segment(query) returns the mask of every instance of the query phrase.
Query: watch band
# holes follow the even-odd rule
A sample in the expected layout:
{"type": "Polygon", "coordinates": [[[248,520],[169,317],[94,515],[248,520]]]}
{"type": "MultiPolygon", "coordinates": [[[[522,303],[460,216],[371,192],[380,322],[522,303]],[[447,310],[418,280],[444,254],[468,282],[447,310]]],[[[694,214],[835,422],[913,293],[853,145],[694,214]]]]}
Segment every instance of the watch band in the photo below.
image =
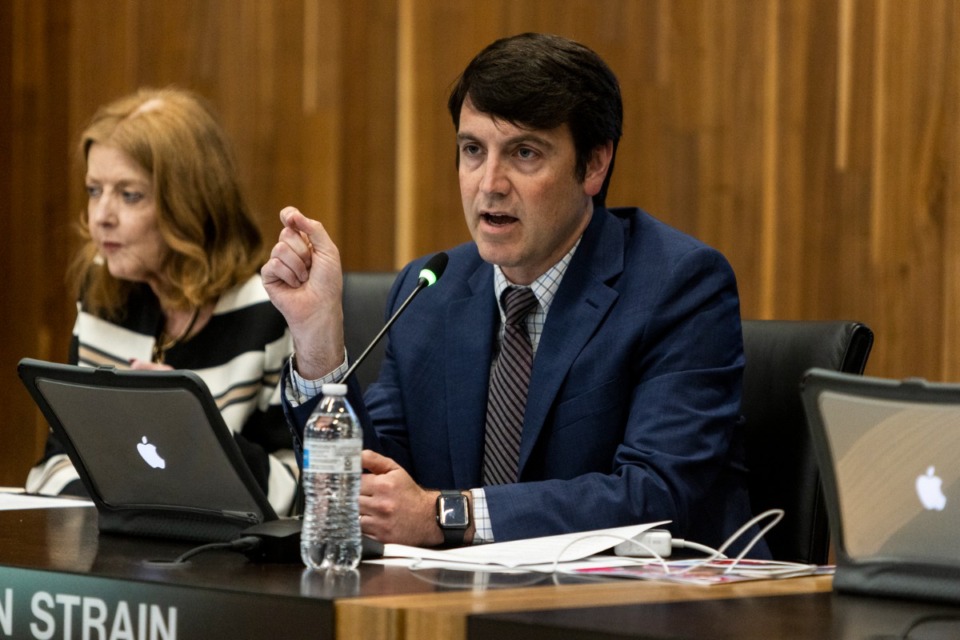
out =
{"type": "Polygon", "coordinates": [[[466,497],[459,491],[441,490],[437,500],[437,522],[444,537],[444,546],[449,547],[462,546],[465,538],[466,531],[469,527],[470,522],[469,503],[466,497]],[[452,526],[444,523],[441,517],[440,506],[443,500],[456,500],[463,501],[463,506],[466,519],[466,523],[452,526]]]}

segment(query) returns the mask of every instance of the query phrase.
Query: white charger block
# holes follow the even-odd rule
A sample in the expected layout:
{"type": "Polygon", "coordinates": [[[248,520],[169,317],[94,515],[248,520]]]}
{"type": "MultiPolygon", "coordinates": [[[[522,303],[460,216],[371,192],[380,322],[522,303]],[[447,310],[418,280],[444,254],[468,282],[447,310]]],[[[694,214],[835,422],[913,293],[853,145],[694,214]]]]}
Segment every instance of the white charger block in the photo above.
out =
{"type": "Polygon", "coordinates": [[[614,547],[614,553],[619,556],[640,557],[655,557],[668,558],[672,552],[672,537],[669,531],[654,529],[643,532],[629,541],[622,542],[614,547]]]}

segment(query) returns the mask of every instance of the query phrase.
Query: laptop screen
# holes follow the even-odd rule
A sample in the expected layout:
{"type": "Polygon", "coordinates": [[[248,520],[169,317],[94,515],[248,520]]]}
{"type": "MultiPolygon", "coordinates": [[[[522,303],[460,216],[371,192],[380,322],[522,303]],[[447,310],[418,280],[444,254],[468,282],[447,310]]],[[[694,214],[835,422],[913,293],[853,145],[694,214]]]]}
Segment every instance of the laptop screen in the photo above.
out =
{"type": "Polygon", "coordinates": [[[960,405],[880,399],[825,390],[818,396],[818,404],[832,460],[841,522],[842,540],[837,542],[854,561],[895,558],[937,563],[949,560],[960,565],[960,405]]]}

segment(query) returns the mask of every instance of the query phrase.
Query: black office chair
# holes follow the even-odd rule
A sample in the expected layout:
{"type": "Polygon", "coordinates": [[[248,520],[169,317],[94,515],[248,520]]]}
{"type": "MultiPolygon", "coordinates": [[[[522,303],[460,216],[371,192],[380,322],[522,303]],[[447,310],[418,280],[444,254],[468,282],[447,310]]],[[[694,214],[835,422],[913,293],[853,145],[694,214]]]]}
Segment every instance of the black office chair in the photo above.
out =
{"type": "Polygon", "coordinates": [[[778,560],[823,564],[827,562],[829,550],[829,532],[818,467],[799,392],[802,375],[813,366],[842,372],[862,374],[873,343],[873,332],[862,323],[841,321],[800,321],[746,320],[742,323],[746,362],[743,384],[742,411],[745,418],[747,462],[750,470],[749,489],[754,512],[758,514],[772,508],[784,509],[784,519],[765,536],[773,557],[778,560]]]}
{"type": "MultiPolygon", "coordinates": [[[[384,315],[389,291],[397,275],[395,272],[345,272],[344,277],[343,302],[345,342],[351,362],[360,356],[385,323],[384,315]]],[[[385,336],[354,372],[363,389],[378,377],[381,363],[383,359],[386,340],[385,336]]]]}

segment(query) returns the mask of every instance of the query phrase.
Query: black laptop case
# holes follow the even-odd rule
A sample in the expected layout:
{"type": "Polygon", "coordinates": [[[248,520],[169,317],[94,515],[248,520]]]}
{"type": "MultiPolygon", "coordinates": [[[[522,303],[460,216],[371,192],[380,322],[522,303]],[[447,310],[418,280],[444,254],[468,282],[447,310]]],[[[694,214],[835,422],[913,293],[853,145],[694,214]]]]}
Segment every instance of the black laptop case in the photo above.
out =
{"type": "Polygon", "coordinates": [[[249,526],[276,519],[276,515],[248,467],[202,378],[189,371],[136,371],[81,367],[23,358],[17,367],[20,377],[67,452],[98,511],[100,531],[200,541],[228,541],[249,526]]]}
{"type": "Polygon", "coordinates": [[[955,603],[960,603],[960,385],[925,382],[919,379],[893,380],[811,369],[800,387],[820,469],[837,562],[834,589],[844,592],[955,603]]]}

